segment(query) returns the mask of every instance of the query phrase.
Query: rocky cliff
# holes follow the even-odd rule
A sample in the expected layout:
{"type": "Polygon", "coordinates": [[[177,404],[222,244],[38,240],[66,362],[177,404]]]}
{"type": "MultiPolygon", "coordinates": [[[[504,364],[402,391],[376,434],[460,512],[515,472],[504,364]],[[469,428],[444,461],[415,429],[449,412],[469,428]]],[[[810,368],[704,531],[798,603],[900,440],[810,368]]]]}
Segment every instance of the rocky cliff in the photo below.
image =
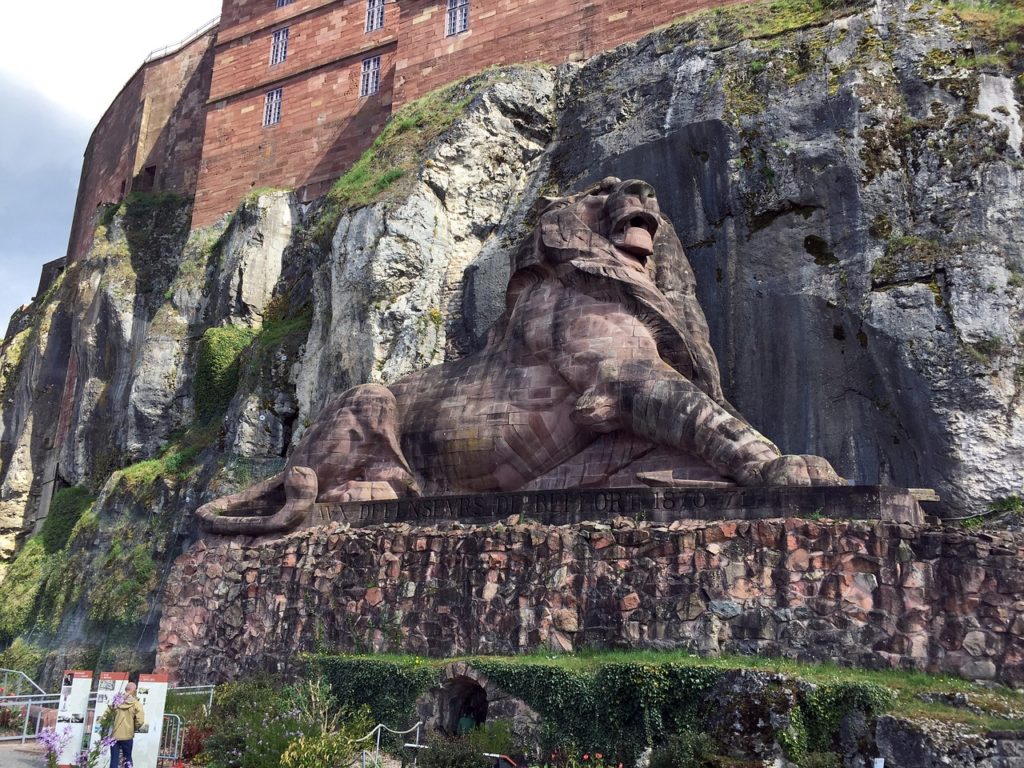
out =
{"type": "Polygon", "coordinates": [[[474,350],[501,309],[510,251],[532,221],[534,203],[547,191],[563,191],[610,174],[652,181],[693,263],[728,396],[745,416],[786,451],[823,454],[852,481],[938,489],[944,514],[959,518],[1020,497],[1024,484],[1024,174],[1022,17],[1012,4],[877,2],[772,3],[703,13],[582,64],[491,71],[402,109],[364,157],[323,202],[301,206],[287,191],[256,190],[227,222],[189,233],[189,202],[168,196],[136,196],[101,212],[92,249],[14,320],[0,358],[0,560],[6,563],[0,637],[36,662],[50,648],[50,670],[67,663],[148,664],[170,562],[195,535],[191,512],[200,502],[274,472],[330,394],[364,381],[381,381],[474,350]]]}

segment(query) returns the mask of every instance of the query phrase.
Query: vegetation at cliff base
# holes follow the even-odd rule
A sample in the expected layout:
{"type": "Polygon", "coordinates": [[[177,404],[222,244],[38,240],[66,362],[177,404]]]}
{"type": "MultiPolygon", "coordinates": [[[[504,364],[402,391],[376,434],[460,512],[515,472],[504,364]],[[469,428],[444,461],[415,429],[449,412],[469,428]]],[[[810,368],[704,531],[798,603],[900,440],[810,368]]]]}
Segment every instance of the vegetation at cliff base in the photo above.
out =
{"type": "Polygon", "coordinates": [[[45,548],[40,537],[33,537],[27,540],[6,572],[3,583],[4,599],[0,601],[0,642],[9,642],[21,633],[26,627],[44,577],[45,548]]]}
{"type": "Polygon", "coordinates": [[[130,623],[139,620],[141,611],[145,604],[146,596],[156,585],[157,570],[147,545],[142,542],[130,547],[115,539],[99,565],[99,571],[93,579],[86,598],[90,618],[96,621],[130,623]]]}
{"type": "Polygon", "coordinates": [[[743,669],[782,674],[814,685],[799,695],[800,722],[789,736],[792,750],[824,754],[833,749],[843,713],[855,709],[871,716],[892,711],[908,716],[958,723],[973,729],[1023,729],[1024,693],[999,687],[992,689],[957,678],[894,670],[866,670],[768,657],[726,656],[711,658],[694,657],[683,651],[596,651],[556,655],[538,653],[506,657],[487,656],[439,659],[400,655],[315,655],[306,658],[308,673],[323,676],[331,685],[340,706],[369,706],[376,721],[410,725],[416,699],[436,684],[441,667],[454,661],[464,661],[500,688],[528,703],[564,740],[615,750],[660,743],[669,735],[698,727],[706,705],[702,700],[726,672],[743,669]],[[949,703],[956,697],[967,697],[974,710],[949,703]]]}

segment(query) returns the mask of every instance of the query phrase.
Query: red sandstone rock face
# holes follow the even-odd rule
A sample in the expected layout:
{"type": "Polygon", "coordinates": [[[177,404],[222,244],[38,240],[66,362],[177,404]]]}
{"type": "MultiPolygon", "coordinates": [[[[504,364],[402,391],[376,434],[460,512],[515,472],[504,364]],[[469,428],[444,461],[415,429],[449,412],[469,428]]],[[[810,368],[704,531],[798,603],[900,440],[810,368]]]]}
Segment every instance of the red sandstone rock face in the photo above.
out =
{"type": "Polygon", "coordinates": [[[413,528],[404,524],[351,530],[335,524],[258,544],[200,542],[176,561],[164,599],[157,666],[175,670],[184,682],[227,680],[254,670],[287,667],[296,653],[313,649],[315,637],[338,650],[405,651],[428,655],[520,652],[537,648],[578,649],[586,646],[685,647],[701,653],[754,652],[856,664],[942,671],[1024,686],[1024,565],[1024,536],[979,534],[890,523],[824,523],[795,519],[748,522],[645,524],[619,517],[610,523],[546,526],[514,522],[486,527],[413,528]],[[207,574],[211,564],[224,570],[214,578],[207,574]]]}

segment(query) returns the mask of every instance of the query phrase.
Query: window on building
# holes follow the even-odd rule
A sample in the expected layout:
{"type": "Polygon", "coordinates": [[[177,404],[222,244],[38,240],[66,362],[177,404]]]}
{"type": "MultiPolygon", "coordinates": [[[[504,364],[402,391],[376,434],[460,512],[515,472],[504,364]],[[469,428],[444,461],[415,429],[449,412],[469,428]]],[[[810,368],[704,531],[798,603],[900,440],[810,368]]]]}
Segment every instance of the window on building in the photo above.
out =
{"type": "Polygon", "coordinates": [[[368,96],[377,93],[379,89],[380,79],[380,70],[381,56],[375,56],[363,60],[360,87],[360,96],[368,96]]]}
{"type": "Polygon", "coordinates": [[[447,0],[447,13],[446,36],[451,36],[469,30],[469,0],[447,0]]]}
{"type": "Polygon", "coordinates": [[[384,24],[384,0],[367,0],[367,6],[365,30],[367,32],[383,28],[384,24]]]}
{"type": "Polygon", "coordinates": [[[268,126],[276,124],[280,122],[281,116],[282,92],[282,88],[277,88],[267,93],[265,97],[265,104],[263,120],[263,125],[268,126]]]}
{"type": "Polygon", "coordinates": [[[288,27],[278,30],[273,33],[270,60],[271,66],[284,62],[287,56],[289,33],[288,27]]]}
{"type": "Polygon", "coordinates": [[[294,0],[276,0],[276,7],[279,8],[284,7],[292,3],[294,0]]]}

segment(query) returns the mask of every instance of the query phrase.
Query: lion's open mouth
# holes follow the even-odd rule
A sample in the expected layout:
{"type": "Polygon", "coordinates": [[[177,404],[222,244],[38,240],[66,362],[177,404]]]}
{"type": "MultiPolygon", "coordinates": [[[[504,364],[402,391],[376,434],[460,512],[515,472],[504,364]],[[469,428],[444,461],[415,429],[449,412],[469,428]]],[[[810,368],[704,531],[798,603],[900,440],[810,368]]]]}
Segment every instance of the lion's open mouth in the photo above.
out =
{"type": "Polygon", "coordinates": [[[652,215],[644,211],[633,211],[619,218],[614,225],[610,239],[616,247],[637,258],[642,262],[649,256],[653,254],[653,238],[658,226],[656,218],[652,215]]]}

